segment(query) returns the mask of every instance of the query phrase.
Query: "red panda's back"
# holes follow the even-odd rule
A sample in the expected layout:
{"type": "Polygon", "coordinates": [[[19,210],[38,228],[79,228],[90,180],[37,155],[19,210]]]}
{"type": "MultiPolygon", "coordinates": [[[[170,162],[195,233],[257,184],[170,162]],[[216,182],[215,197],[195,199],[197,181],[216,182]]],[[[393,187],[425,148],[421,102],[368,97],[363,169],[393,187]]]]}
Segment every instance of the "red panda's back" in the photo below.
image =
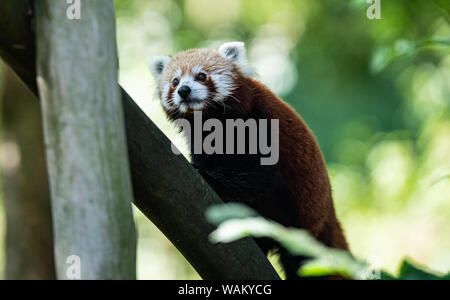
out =
{"type": "Polygon", "coordinates": [[[252,86],[253,109],[261,111],[271,119],[279,119],[280,166],[282,175],[291,195],[295,200],[295,206],[298,211],[299,221],[302,228],[306,228],[315,236],[330,246],[347,250],[347,245],[339,223],[335,215],[330,183],[324,159],[317,142],[311,131],[294,109],[271,92],[266,86],[254,79],[248,80],[252,86]]]}

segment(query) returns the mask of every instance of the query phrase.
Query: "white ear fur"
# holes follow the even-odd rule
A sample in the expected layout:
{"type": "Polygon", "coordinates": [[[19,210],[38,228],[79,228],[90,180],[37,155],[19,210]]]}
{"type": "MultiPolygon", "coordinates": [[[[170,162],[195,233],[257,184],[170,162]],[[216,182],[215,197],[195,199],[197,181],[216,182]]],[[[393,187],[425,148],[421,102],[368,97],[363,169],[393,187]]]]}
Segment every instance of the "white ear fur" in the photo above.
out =
{"type": "Polygon", "coordinates": [[[255,72],[249,66],[247,61],[245,45],[243,42],[229,42],[224,44],[219,48],[219,52],[223,57],[232,61],[239,66],[244,75],[250,76],[255,72]]]}
{"type": "Polygon", "coordinates": [[[169,62],[171,58],[172,57],[166,56],[157,56],[152,58],[149,62],[149,67],[151,72],[155,79],[156,80],[158,80],[161,75],[169,62]]]}

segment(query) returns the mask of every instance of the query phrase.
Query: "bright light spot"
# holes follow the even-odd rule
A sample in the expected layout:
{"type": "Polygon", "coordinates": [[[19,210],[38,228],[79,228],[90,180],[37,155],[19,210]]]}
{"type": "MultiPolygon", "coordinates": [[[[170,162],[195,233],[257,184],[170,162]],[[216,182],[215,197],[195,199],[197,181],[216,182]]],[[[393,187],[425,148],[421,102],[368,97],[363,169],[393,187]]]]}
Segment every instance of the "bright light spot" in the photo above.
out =
{"type": "Polygon", "coordinates": [[[239,17],[240,11],[240,0],[187,0],[185,3],[186,14],[190,21],[200,28],[213,26],[214,25],[236,21],[239,17]]]}
{"type": "Polygon", "coordinates": [[[297,82],[297,74],[296,69],[293,63],[289,58],[290,51],[292,48],[292,43],[287,39],[281,36],[264,37],[265,33],[263,30],[262,36],[258,38],[252,43],[249,55],[249,59],[251,64],[256,70],[262,81],[275,93],[279,95],[285,95],[294,87],[297,82]]]}
{"type": "Polygon", "coordinates": [[[0,163],[3,171],[7,174],[15,174],[20,166],[21,160],[21,155],[19,146],[15,142],[11,141],[7,141],[0,145],[0,163]]]}
{"type": "Polygon", "coordinates": [[[380,199],[394,197],[403,190],[410,176],[413,169],[413,162],[409,147],[401,142],[392,141],[381,143],[374,148],[370,154],[368,162],[372,170],[372,179],[374,182],[375,190],[380,193],[380,199]]]}

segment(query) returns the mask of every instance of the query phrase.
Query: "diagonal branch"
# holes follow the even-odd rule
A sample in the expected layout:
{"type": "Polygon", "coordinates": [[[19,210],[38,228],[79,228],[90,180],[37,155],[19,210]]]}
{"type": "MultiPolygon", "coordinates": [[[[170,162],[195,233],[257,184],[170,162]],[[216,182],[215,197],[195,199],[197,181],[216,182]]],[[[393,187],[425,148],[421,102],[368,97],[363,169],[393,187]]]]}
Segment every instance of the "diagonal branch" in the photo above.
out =
{"type": "MultiPolygon", "coordinates": [[[[182,156],[176,156],[172,153],[169,140],[143,112],[125,91],[121,89],[125,118],[128,149],[135,205],[158,227],[186,258],[204,279],[280,279],[275,271],[253,240],[248,238],[231,244],[213,245],[208,240],[209,233],[215,228],[207,222],[204,215],[205,210],[210,206],[222,202],[216,194],[182,156]]],[[[0,13],[2,17],[0,24],[0,55],[16,72],[33,93],[37,95],[35,79],[35,44],[33,34],[33,27],[28,14],[30,7],[27,0],[1,0],[0,5],[0,13]]]]}

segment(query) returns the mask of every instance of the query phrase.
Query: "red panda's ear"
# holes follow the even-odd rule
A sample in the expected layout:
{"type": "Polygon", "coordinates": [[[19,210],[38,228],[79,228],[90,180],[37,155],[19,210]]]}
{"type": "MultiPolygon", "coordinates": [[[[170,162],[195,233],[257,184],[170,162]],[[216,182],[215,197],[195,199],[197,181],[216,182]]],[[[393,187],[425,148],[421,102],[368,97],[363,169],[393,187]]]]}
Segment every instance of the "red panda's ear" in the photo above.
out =
{"type": "Polygon", "coordinates": [[[243,42],[229,42],[222,45],[219,49],[219,53],[225,58],[230,60],[236,64],[241,70],[244,75],[249,76],[253,75],[254,71],[250,68],[247,61],[245,45],[243,42]]]}
{"type": "Polygon", "coordinates": [[[149,61],[149,67],[151,72],[155,79],[155,81],[159,79],[170,60],[172,58],[168,56],[156,56],[149,61]]]}
{"type": "Polygon", "coordinates": [[[239,65],[242,63],[247,63],[245,44],[242,42],[230,42],[223,44],[219,49],[219,53],[225,58],[230,60],[239,65]]]}

